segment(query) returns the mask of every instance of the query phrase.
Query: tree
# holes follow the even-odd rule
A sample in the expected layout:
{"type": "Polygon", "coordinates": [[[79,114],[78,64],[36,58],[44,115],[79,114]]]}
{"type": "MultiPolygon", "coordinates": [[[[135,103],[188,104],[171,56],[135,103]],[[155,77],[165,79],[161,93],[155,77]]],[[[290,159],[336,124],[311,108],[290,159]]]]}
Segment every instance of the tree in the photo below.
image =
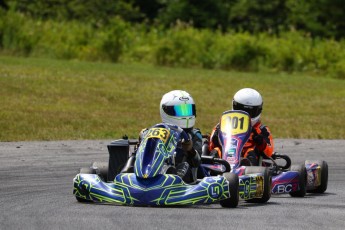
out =
{"type": "Polygon", "coordinates": [[[44,20],[48,19],[67,20],[76,20],[95,23],[96,24],[107,24],[112,17],[119,16],[128,21],[134,21],[143,16],[138,9],[133,6],[134,1],[116,0],[118,1],[100,0],[95,1],[93,0],[38,0],[33,1],[21,0],[5,0],[3,1],[16,10],[29,15],[34,18],[38,18],[44,20]]]}
{"type": "Polygon", "coordinates": [[[6,10],[8,9],[8,6],[4,0],[0,0],[0,7],[6,10]]]}
{"type": "Polygon", "coordinates": [[[166,1],[166,4],[159,14],[158,18],[164,25],[168,26],[175,23],[178,20],[183,22],[190,23],[197,28],[210,28],[214,29],[221,28],[225,31],[228,25],[228,18],[229,10],[232,1],[226,0],[216,0],[218,1],[210,0],[172,0],[170,1],[166,1]]]}
{"type": "Polygon", "coordinates": [[[312,36],[323,37],[333,37],[337,39],[344,38],[345,36],[345,20],[343,19],[345,12],[345,5],[343,0],[302,0],[300,1],[288,0],[287,5],[290,11],[289,20],[290,24],[294,26],[297,30],[301,30],[309,32],[312,36]]]}
{"type": "Polygon", "coordinates": [[[236,30],[248,31],[252,33],[261,32],[272,32],[277,34],[282,29],[286,29],[287,25],[286,23],[288,14],[288,10],[285,5],[286,0],[254,0],[256,1],[248,0],[237,0],[235,4],[231,7],[230,12],[230,26],[236,30]]]}

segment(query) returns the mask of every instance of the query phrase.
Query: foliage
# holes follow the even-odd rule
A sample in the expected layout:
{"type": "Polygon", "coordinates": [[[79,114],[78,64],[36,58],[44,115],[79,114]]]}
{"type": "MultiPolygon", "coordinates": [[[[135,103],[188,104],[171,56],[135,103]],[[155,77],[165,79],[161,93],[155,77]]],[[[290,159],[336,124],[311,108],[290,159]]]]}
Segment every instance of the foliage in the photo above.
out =
{"type": "Polygon", "coordinates": [[[127,22],[134,23],[147,23],[150,25],[163,25],[168,29],[171,25],[175,25],[177,21],[190,24],[195,28],[203,29],[206,28],[214,30],[246,32],[255,33],[269,33],[278,34],[288,31],[292,28],[304,33],[309,33],[312,37],[331,38],[339,40],[345,37],[345,23],[343,19],[345,11],[345,5],[343,0],[263,0],[201,0],[120,0],[113,1],[105,0],[100,0],[96,1],[90,0],[50,0],[52,1],[40,0],[31,1],[23,0],[0,0],[0,6],[4,9],[8,9],[23,13],[36,19],[65,21],[76,20],[91,24],[97,27],[109,24],[113,17],[119,17],[127,22]]]}
{"type": "Polygon", "coordinates": [[[167,1],[166,6],[163,8],[158,16],[159,21],[168,27],[178,21],[191,24],[196,28],[208,28],[217,29],[221,28],[224,30],[226,30],[228,26],[228,13],[231,1],[227,0],[220,0],[216,1],[210,0],[205,0],[201,1],[197,0],[191,0],[187,1],[183,0],[177,0],[173,1],[167,1]]]}
{"type": "Polygon", "coordinates": [[[290,11],[290,13],[287,21],[297,29],[308,32],[314,37],[329,37],[339,39],[344,38],[345,34],[345,23],[343,19],[343,16],[345,12],[345,6],[344,1],[340,0],[304,0],[302,1],[288,0],[286,4],[290,11]]]}
{"type": "Polygon", "coordinates": [[[7,54],[64,59],[73,59],[93,61],[128,62],[144,62],[163,66],[188,67],[198,67],[210,69],[235,70],[245,71],[304,72],[343,78],[343,62],[345,58],[345,42],[331,39],[312,38],[309,34],[305,34],[298,31],[281,32],[279,36],[272,34],[262,33],[253,35],[247,32],[230,32],[224,33],[221,29],[213,31],[206,29],[197,29],[189,24],[179,22],[168,30],[162,26],[156,27],[149,27],[144,24],[131,24],[118,17],[110,18],[108,24],[100,27],[95,27],[88,23],[83,23],[76,21],[35,20],[22,14],[10,11],[0,15],[0,52],[7,54]]]}
{"type": "Polygon", "coordinates": [[[100,26],[108,24],[113,17],[120,17],[128,21],[134,21],[143,17],[138,8],[133,7],[133,1],[119,1],[99,0],[95,1],[91,0],[54,0],[50,1],[42,0],[29,1],[25,0],[7,0],[7,5],[9,5],[12,10],[21,12],[33,18],[41,20],[46,20],[69,21],[74,20],[91,23],[95,26],[100,26]]]}
{"type": "Polygon", "coordinates": [[[287,25],[286,23],[288,15],[289,10],[285,4],[286,0],[273,0],[269,1],[263,0],[250,1],[246,0],[237,0],[230,9],[229,22],[232,28],[236,29],[238,31],[247,31],[253,33],[259,33],[264,31],[270,33],[278,34],[283,28],[283,31],[287,29],[287,25]]]}

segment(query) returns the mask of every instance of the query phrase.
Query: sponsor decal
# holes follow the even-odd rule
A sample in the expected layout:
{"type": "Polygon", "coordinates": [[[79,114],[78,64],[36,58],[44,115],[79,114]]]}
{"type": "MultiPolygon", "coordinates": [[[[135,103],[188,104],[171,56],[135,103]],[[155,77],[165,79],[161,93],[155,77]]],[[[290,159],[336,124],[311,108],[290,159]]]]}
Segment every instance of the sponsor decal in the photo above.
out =
{"type": "Polygon", "coordinates": [[[262,197],[264,193],[264,177],[262,176],[257,176],[256,179],[257,184],[256,197],[262,197]]]}
{"type": "Polygon", "coordinates": [[[296,183],[292,183],[294,184],[288,183],[290,184],[279,184],[275,185],[273,189],[274,193],[279,193],[277,194],[283,193],[287,193],[295,191],[299,190],[298,189],[298,184],[296,183]]]}
{"type": "Polygon", "coordinates": [[[222,187],[218,184],[211,184],[208,188],[208,193],[211,198],[216,199],[220,197],[223,192],[223,191],[222,187]]]}
{"type": "Polygon", "coordinates": [[[236,139],[232,138],[230,144],[230,146],[227,152],[226,156],[229,157],[233,157],[235,155],[238,143],[238,141],[236,139]]]}
{"type": "Polygon", "coordinates": [[[187,97],[183,96],[178,99],[181,101],[188,101],[190,99],[187,97]]]}
{"type": "Polygon", "coordinates": [[[246,182],[245,180],[244,189],[244,193],[245,197],[249,197],[249,194],[251,189],[250,188],[250,184],[248,179],[246,182]]]}
{"type": "Polygon", "coordinates": [[[231,140],[231,144],[230,148],[235,148],[236,150],[238,143],[238,141],[236,139],[232,138],[231,140]]]}
{"type": "Polygon", "coordinates": [[[250,175],[245,175],[241,177],[243,178],[239,178],[239,187],[240,191],[239,192],[240,198],[245,200],[250,199],[255,197],[257,193],[257,180],[256,182],[257,177],[250,175]]]}

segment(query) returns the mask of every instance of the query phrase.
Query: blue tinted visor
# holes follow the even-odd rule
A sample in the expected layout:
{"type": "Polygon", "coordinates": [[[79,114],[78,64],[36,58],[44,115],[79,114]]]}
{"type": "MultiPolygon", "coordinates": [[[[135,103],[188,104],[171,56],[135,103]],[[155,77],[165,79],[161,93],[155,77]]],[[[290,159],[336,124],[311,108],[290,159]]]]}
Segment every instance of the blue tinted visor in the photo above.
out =
{"type": "Polygon", "coordinates": [[[195,105],[193,104],[181,104],[173,106],[168,106],[162,105],[164,112],[171,116],[183,117],[188,116],[195,116],[196,114],[195,105]]]}

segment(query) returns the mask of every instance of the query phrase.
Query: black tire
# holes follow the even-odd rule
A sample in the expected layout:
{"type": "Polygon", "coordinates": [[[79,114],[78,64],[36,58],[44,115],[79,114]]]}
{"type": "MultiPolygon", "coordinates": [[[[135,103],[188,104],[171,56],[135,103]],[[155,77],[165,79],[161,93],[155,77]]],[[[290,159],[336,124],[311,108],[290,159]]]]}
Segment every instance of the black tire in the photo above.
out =
{"type": "Polygon", "coordinates": [[[90,203],[93,201],[87,200],[86,200],[82,198],[76,196],[77,201],[83,203],[90,203]]]}
{"type": "Polygon", "coordinates": [[[263,196],[260,198],[255,198],[247,200],[247,202],[254,203],[266,203],[271,197],[271,192],[272,178],[272,174],[270,169],[266,167],[256,166],[249,166],[251,167],[246,167],[245,174],[260,173],[262,173],[264,176],[264,187],[263,196]]]}
{"type": "MultiPolygon", "coordinates": [[[[326,161],[320,160],[316,160],[318,161],[312,161],[314,162],[321,166],[321,184],[317,188],[312,190],[308,190],[307,192],[314,193],[323,193],[327,190],[328,180],[328,165],[326,161]]],[[[307,164],[307,161],[306,162],[307,164]]]]}
{"type": "Polygon", "coordinates": [[[292,165],[291,167],[291,171],[295,171],[299,172],[299,188],[301,188],[297,191],[288,193],[293,197],[304,197],[306,194],[306,188],[307,176],[306,169],[304,164],[300,165],[292,165]]]}
{"type": "Polygon", "coordinates": [[[109,181],[107,180],[108,178],[108,172],[109,166],[108,162],[93,162],[91,166],[91,168],[95,169],[96,173],[98,174],[103,181],[109,181]]]}
{"type": "Polygon", "coordinates": [[[233,173],[224,173],[223,175],[227,180],[229,182],[229,186],[230,198],[224,199],[225,200],[220,200],[220,203],[222,207],[233,208],[237,207],[239,202],[239,179],[237,175],[233,173]]]}

